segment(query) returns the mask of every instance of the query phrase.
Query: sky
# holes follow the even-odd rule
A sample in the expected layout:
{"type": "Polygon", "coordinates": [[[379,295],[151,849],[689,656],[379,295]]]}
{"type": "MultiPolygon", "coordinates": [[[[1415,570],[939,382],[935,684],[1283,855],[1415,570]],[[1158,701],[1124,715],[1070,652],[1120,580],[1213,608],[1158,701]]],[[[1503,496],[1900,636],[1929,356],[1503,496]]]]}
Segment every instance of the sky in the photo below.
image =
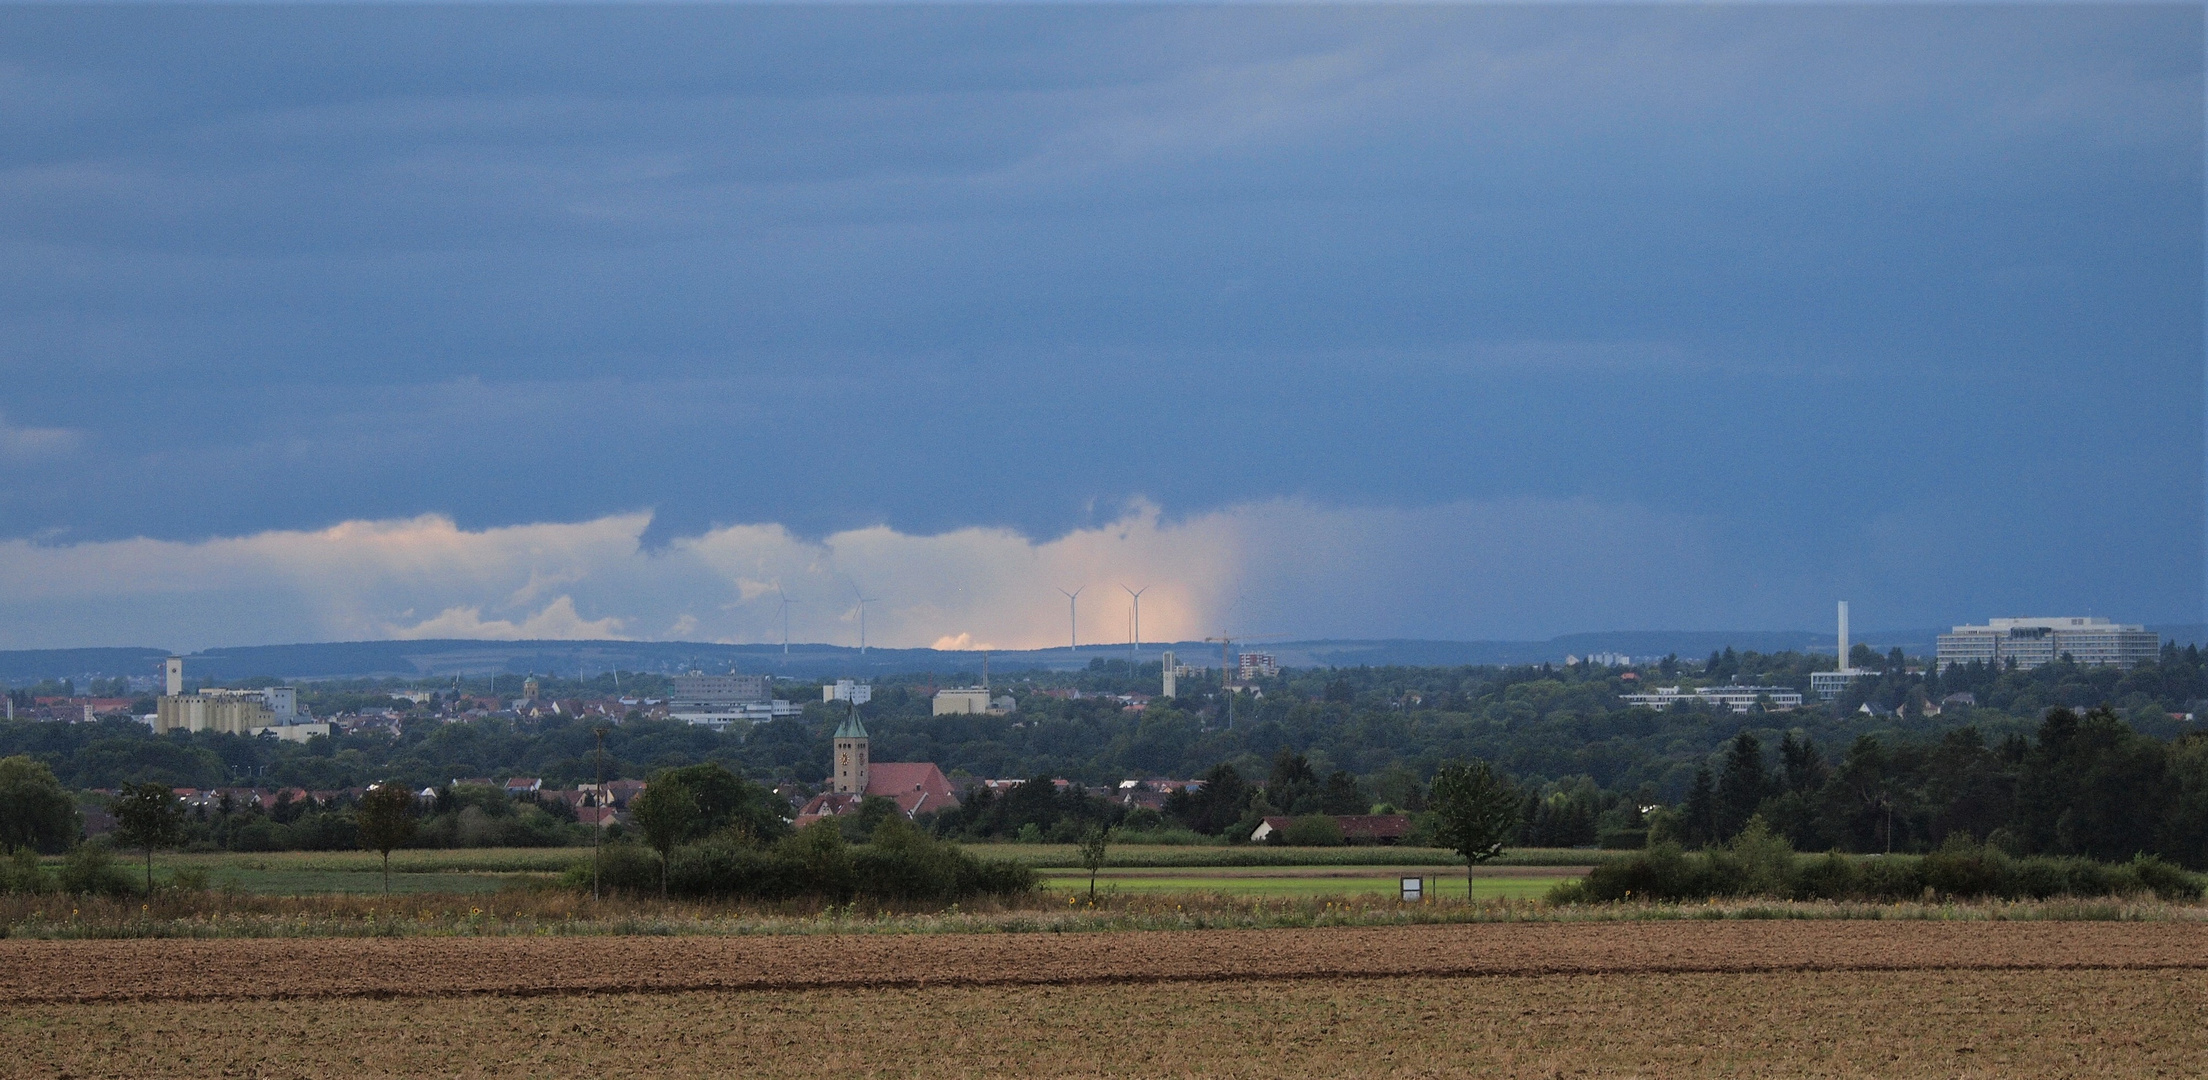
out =
{"type": "Polygon", "coordinates": [[[1822,629],[1845,598],[1859,628],[1916,628],[2040,613],[2199,623],[2208,600],[2208,442],[2204,442],[2203,10],[2197,6],[193,6],[0,6],[0,648],[232,645],[400,637],[611,637],[751,642],[857,642],[860,595],[874,645],[1031,648],[1068,640],[1068,592],[1080,588],[1080,641],[1126,641],[1137,588],[1147,640],[1235,634],[1517,640],[1585,630],[1822,629]]]}

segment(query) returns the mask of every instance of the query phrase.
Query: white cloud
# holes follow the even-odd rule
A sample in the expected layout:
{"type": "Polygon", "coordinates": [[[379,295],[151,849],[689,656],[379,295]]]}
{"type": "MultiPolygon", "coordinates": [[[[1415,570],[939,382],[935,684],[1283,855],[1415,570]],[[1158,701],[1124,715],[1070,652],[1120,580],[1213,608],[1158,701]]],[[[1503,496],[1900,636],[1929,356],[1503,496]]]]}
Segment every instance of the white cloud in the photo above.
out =
{"type": "Polygon", "coordinates": [[[870,644],[968,649],[1049,647],[1068,641],[1068,605],[1058,590],[1080,588],[1079,635],[1084,644],[1124,643],[1133,611],[1123,587],[1144,588],[1140,616],[1146,641],[1190,640],[1225,631],[1305,637],[1522,637],[1572,630],[1707,623],[1714,603],[1737,612],[1712,524],[1694,517],[1585,501],[1532,499],[1410,508],[1329,508],[1294,499],[1251,503],[1175,520],[1141,503],[1108,524],[1038,541],[1008,529],[975,527],[922,536],[879,525],[807,540],[774,523],[723,526],[652,551],[642,545],[649,514],[467,531],[438,515],[190,542],[143,539],[58,545],[0,541],[0,647],[149,643],[172,647],[377,638],[628,638],[771,642],[781,640],[781,595],[788,595],[793,640],[857,644],[857,590],[880,600],[865,613],[870,644]]]}
{"type": "Polygon", "coordinates": [[[564,594],[535,614],[518,623],[508,620],[483,620],[480,607],[454,607],[446,609],[436,617],[410,626],[386,625],[386,636],[399,639],[466,638],[509,640],[532,639],[622,639],[623,620],[611,617],[587,621],[577,613],[573,600],[564,594]]]}
{"type": "Polygon", "coordinates": [[[75,450],[82,440],[81,433],[70,429],[46,427],[24,427],[11,424],[4,415],[0,415],[0,457],[12,459],[25,459],[63,454],[75,450]]]}

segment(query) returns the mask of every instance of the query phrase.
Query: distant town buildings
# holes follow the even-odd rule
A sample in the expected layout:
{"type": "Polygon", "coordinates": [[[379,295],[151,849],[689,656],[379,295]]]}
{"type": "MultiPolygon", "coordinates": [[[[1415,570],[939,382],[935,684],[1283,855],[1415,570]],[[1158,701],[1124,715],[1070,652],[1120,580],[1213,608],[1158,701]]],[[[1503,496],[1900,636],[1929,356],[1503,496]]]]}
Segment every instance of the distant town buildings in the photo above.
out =
{"type": "Polygon", "coordinates": [[[1624,702],[1663,711],[1681,702],[1707,704],[1725,708],[1735,713],[1745,713],[1760,703],[1768,711],[1787,711],[1801,706],[1805,700],[1800,692],[1786,687],[1756,686],[1731,686],[1705,687],[1688,691],[1679,686],[1657,688],[1653,693],[1619,695],[1624,702]]]}
{"type": "Polygon", "coordinates": [[[2128,666],[2155,658],[2161,645],[2158,635],[2142,626],[2115,624],[2102,617],[2059,617],[2055,618],[1994,618],[1984,625],[1960,625],[1937,637],[1937,662],[1939,670],[1976,661],[2002,668],[2013,662],[2019,670],[2029,670],[2068,656],[2078,664],[2128,666]]]}
{"type": "Polygon", "coordinates": [[[1262,677],[1277,677],[1280,669],[1274,657],[1270,654],[1254,653],[1244,653],[1239,655],[1238,666],[1240,680],[1246,682],[1262,677]]]}
{"type": "Polygon", "coordinates": [[[866,797],[890,798],[907,818],[960,805],[957,794],[937,765],[923,762],[870,762],[870,739],[855,710],[832,734],[833,772],[830,791],[813,797],[800,809],[795,823],[800,829],[822,819],[857,812],[866,797]]]}
{"type": "Polygon", "coordinates": [[[312,737],[332,734],[329,723],[300,723],[295,687],[272,687],[258,690],[206,689],[193,693],[184,693],[183,658],[171,656],[164,663],[164,693],[156,702],[156,711],[149,720],[155,734],[181,730],[190,732],[209,731],[242,735],[270,735],[286,741],[304,742],[312,737]]]}
{"type": "Polygon", "coordinates": [[[988,686],[947,688],[938,691],[933,698],[932,715],[968,715],[973,714],[1006,715],[1016,711],[1016,701],[1009,695],[992,695],[988,686]]]}
{"type": "Polygon", "coordinates": [[[157,735],[177,730],[194,732],[209,731],[243,735],[260,728],[273,727],[276,720],[260,691],[209,689],[195,693],[164,695],[158,700],[153,729],[157,735]]]}
{"type": "Polygon", "coordinates": [[[840,679],[831,684],[822,686],[824,702],[844,701],[856,705],[865,704],[871,701],[871,684],[848,679],[840,679]]]}
{"type": "Polygon", "coordinates": [[[694,670],[686,674],[672,677],[667,705],[670,718],[723,731],[736,724],[754,724],[774,719],[801,715],[802,709],[786,700],[773,698],[771,677],[763,675],[708,675],[694,670]]]}
{"type": "Polygon", "coordinates": [[[1568,666],[1578,665],[1583,662],[1592,665],[1615,667],[1629,667],[1634,663],[1633,658],[1626,654],[1611,652],[1595,652],[1583,658],[1575,655],[1567,655],[1564,662],[1568,666]]]}
{"type": "Polygon", "coordinates": [[[710,704],[759,702],[771,699],[771,680],[766,675],[706,675],[694,670],[686,674],[674,676],[670,680],[669,701],[673,704],[710,704]]]}

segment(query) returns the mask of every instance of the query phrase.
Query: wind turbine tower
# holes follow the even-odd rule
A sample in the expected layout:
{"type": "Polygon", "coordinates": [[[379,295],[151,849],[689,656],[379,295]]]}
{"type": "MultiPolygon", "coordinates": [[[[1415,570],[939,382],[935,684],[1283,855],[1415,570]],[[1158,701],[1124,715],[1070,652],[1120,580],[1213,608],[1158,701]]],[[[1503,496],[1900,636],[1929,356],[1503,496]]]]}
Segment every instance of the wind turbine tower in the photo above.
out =
{"type": "Polygon", "coordinates": [[[1085,591],[1086,585],[1069,592],[1061,588],[1057,589],[1069,599],[1069,651],[1078,652],[1077,620],[1077,599],[1080,592],[1085,591]]]}
{"type": "Polygon", "coordinates": [[[787,597],[779,583],[777,583],[777,591],[781,609],[782,627],[783,635],[782,650],[785,657],[789,656],[789,608],[793,602],[787,597]]]}
{"type": "Polygon", "coordinates": [[[1147,591],[1148,585],[1139,590],[1130,589],[1122,583],[1121,588],[1129,593],[1132,603],[1132,653],[1139,657],[1140,649],[1139,601],[1142,593],[1147,591]]]}
{"type": "Polygon", "coordinates": [[[859,621],[859,641],[862,659],[867,655],[866,622],[866,604],[879,602],[879,598],[866,598],[856,584],[853,583],[854,594],[857,601],[859,621]]]}

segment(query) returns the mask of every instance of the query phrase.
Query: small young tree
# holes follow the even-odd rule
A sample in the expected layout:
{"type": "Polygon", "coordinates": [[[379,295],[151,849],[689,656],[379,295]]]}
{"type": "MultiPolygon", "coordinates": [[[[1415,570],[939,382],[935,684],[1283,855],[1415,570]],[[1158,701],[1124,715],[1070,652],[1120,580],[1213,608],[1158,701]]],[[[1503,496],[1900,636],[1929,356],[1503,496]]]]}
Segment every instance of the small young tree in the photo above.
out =
{"type": "Polygon", "coordinates": [[[363,849],[378,851],[382,857],[385,895],[390,893],[389,857],[391,851],[411,839],[416,829],[415,798],[406,788],[395,783],[386,782],[368,789],[360,800],[355,814],[359,843],[363,849]]]}
{"type": "Polygon", "coordinates": [[[110,806],[116,821],[115,836],[127,847],[139,848],[144,852],[146,875],[146,892],[150,896],[153,890],[151,855],[155,849],[176,846],[181,843],[183,828],[182,807],[169,788],[157,783],[148,782],[136,785],[125,785],[110,806]]]}
{"type": "Polygon", "coordinates": [[[672,849],[689,835],[698,816],[697,800],[686,784],[663,773],[649,781],[644,791],[629,803],[629,812],[649,844],[661,857],[661,899],[666,900],[668,870],[672,849]]]}
{"type": "Polygon", "coordinates": [[[1469,763],[1451,762],[1443,765],[1433,781],[1429,800],[1438,833],[1444,844],[1466,859],[1468,898],[1471,893],[1473,867],[1498,855],[1519,826],[1521,811],[1521,796],[1516,787],[1495,773],[1486,761],[1476,759],[1469,763]]]}
{"type": "Polygon", "coordinates": [[[1101,824],[1089,826],[1077,843],[1079,862],[1089,873],[1089,897],[1093,901],[1095,897],[1097,874],[1105,862],[1109,839],[1109,829],[1101,824]]]}

